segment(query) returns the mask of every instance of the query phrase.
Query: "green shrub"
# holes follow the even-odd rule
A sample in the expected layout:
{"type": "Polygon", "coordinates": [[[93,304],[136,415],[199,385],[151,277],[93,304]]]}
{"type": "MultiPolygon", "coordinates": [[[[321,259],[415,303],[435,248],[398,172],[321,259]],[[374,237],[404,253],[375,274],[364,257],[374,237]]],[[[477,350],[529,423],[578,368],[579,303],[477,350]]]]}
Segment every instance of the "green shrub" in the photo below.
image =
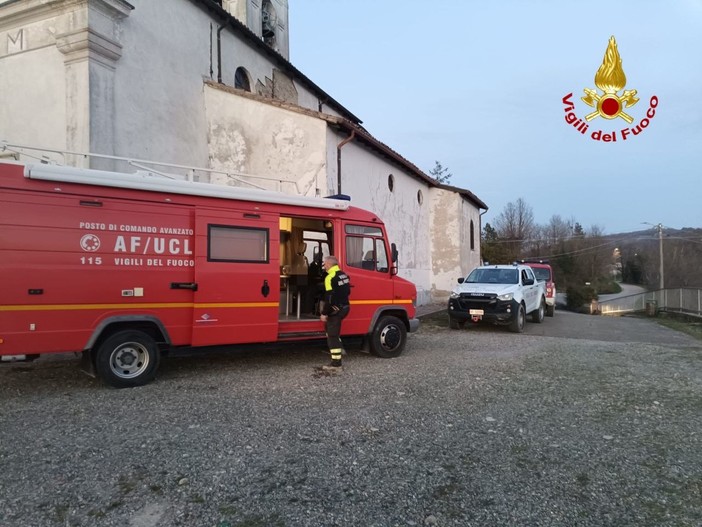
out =
{"type": "Polygon", "coordinates": [[[590,303],[592,300],[597,299],[597,293],[593,287],[589,286],[569,286],[566,291],[567,299],[567,305],[568,309],[578,311],[583,306],[590,303]]]}
{"type": "Polygon", "coordinates": [[[600,294],[611,294],[620,293],[622,290],[620,284],[613,280],[604,278],[597,279],[596,285],[597,293],[600,294]]]}

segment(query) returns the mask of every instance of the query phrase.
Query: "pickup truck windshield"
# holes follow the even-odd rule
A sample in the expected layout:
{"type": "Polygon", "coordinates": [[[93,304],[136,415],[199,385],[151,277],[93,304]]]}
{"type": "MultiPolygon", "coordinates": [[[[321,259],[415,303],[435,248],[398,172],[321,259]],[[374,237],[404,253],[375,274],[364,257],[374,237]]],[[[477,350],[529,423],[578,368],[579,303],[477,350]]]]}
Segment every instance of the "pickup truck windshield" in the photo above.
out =
{"type": "Polygon", "coordinates": [[[506,284],[518,284],[518,273],[516,269],[474,269],[468,276],[464,283],[483,283],[506,284]]]}

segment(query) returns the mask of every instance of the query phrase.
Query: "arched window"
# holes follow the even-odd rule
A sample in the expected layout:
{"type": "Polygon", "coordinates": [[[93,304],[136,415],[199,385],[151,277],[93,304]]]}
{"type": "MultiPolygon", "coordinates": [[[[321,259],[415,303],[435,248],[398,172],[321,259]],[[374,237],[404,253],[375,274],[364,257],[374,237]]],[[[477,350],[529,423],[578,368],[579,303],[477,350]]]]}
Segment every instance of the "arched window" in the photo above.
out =
{"type": "Polygon", "coordinates": [[[391,174],[389,174],[388,179],[388,187],[391,192],[394,190],[394,176],[391,174]]]}
{"type": "Polygon", "coordinates": [[[471,220],[470,225],[470,246],[471,250],[475,250],[475,239],[474,224],[473,220],[471,220]]]}
{"type": "Polygon", "coordinates": [[[235,72],[235,88],[240,89],[251,92],[250,82],[248,73],[244,67],[238,67],[235,72]]]}

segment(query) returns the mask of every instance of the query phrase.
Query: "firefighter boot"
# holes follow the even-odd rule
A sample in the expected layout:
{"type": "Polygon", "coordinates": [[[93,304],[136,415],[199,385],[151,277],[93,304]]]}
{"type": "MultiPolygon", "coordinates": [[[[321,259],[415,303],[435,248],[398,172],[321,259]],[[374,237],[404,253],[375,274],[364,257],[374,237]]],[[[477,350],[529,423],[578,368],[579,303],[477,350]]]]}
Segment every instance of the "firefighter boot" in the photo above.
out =
{"type": "Polygon", "coordinates": [[[344,371],[343,370],[342,364],[341,360],[332,360],[330,364],[322,366],[322,370],[325,371],[333,373],[344,371]]]}
{"type": "Polygon", "coordinates": [[[331,363],[327,366],[323,366],[321,370],[332,372],[338,372],[342,371],[342,352],[341,348],[335,348],[330,350],[331,358],[331,363]]]}

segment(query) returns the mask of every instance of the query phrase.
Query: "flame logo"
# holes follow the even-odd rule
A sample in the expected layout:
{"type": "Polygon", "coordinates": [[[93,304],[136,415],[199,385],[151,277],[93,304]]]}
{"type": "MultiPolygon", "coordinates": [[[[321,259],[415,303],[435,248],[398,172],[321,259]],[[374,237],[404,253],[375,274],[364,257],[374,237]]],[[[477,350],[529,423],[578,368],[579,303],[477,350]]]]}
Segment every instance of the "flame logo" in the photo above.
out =
{"type": "Polygon", "coordinates": [[[617,92],[626,86],[626,77],[622,67],[622,60],[619,54],[614,36],[612,36],[609,41],[602,64],[595,75],[595,83],[598,88],[604,92],[612,94],[617,92]]]}
{"type": "Polygon", "coordinates": [[[614,119],[620,117],[629,123],[633,123],[633,118],[624,112],[624,108],[633,107],[639,100],[636,96],[638,90],[625,90],[621,96],[616,94],[626,86],[626,76],[622,67],[622,60],[619,54],[615,38],[611,36],[601,65],[595,75],[595,85],[604,93],[600,95],[596,90],[584,88],[585,96],[580,100],[597,109],[585,117],[588,122],[599,116],[608,119],[614,119]]]}

